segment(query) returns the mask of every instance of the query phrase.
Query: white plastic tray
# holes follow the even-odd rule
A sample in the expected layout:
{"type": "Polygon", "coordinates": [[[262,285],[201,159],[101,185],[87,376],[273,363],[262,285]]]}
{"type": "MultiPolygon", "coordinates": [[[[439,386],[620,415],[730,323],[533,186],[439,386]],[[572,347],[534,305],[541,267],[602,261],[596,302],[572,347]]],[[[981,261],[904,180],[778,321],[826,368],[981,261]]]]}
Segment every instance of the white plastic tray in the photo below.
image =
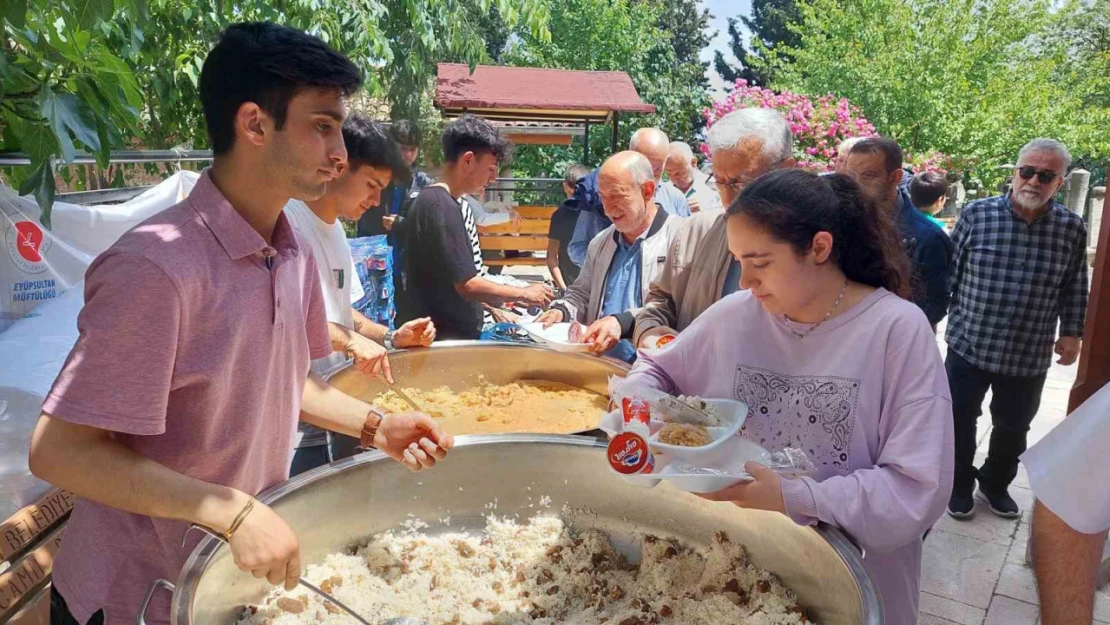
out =
{"type": "Polygon", "coordinates": [[[655,473],[644,475],[620,476],[628,483],[634,486],[648,488],[665,481],[678,490],[699,494],[716,492],[740,483],[752,481],[752,477],[742,469],[744,463],[749,461],[766,462],[769,455],[767,451],[757,444],[739,436],[732,436],[721,445],[721,457],[726,459],[714,468],[728,473],[691,473],[679,472],[674,468],[675,460],[656,458],[655,473]]]}

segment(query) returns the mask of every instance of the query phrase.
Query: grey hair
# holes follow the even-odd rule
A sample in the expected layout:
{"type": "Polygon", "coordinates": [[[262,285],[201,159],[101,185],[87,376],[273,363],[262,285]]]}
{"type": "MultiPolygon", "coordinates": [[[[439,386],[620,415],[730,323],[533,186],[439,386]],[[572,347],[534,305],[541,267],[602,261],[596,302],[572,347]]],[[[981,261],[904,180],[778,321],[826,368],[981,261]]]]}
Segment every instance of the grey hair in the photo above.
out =
{"type": "Polygon", "coordinates": [[[1028,154],[1035,152],[1053,152],[1062,158],[1064,162],[1063,173],[1066,173],[1072,161],[1071,155],[1068,149],[1063,143],[1051,138],[1035,138],[1020,149],[1018,156],[1018,161],[1028,154]]]}
{"type": "Polygon", "coordinates": [[[690,145],[685,142],[679,141],[672,141],[670,144],[670,149],[680,151],[685,162],[690,162],[694,157],[694,152],[690,145]]]}
{"type": "Polygon", "coordinates": [[[777,163],[793,157],[793,136],[789,125],[783,116],[775,110],[762,108],[746,108],[736,110],[721,118],[708,129],[707,142],[711,150],[733,150],[746,139],[754,138],[761,141],[763,155],[768,163],[777,163]]]}
{"type": "Polygon", "coordinates": [[[864,137],[850,137],[845,139],[839,144],[837,152],[838,156],[847,157],[848,154],[853,146],[860,141],[864,139],[864,137]]]}
{"type": "Polygon", "coordinates": [[[635,152],[627,166],[627,170],[633,183],[638,187],[649,181],[654,181],[654,173],[650,162],[644,155],[635,152]]]}
{"type": "Polygon", "coordinates": [[[644,128],[640,128],[633,133],[629,142],[629,149],[635,151],[636,151],[640,143],[650,134],[657,133],[661,138],[663,143],[669,143],[669,139],[664,131],[657,128],[648,127],[644,128]]]}

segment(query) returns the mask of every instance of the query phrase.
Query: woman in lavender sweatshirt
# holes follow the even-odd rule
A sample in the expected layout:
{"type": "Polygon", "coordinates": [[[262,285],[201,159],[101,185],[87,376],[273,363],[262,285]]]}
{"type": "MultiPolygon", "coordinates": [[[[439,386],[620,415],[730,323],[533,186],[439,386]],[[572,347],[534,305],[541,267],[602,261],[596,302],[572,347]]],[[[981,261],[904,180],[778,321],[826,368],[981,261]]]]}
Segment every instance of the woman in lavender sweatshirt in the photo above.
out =
{"type": "Polygon", "coordinates": [[[860,194],[860,188],[847,177],[835,175],[824,178],[797,169],[772,172],[752,182],[728,210],[727,231],[730,252],[741,263],[741,290],[717,302],[661,352],[643,355],[628,378],[672,393],[741,400],[751,408],[741,435],[773,450],[793,445],[804,450],[817,468],[813,476],[786,480],[764,467],[748,463],[754,481],[707,495],[709,499],[784,513],[800,524],[826,523],[847,532],[865,551],[864,563],[877,586],[888,624],[916,624],[923,536],[944,511],[953,480],[953,421],[947,380],[935,337],[922,311],[906,299],[910,288],[908,264],[893,222],[860,194]]]}

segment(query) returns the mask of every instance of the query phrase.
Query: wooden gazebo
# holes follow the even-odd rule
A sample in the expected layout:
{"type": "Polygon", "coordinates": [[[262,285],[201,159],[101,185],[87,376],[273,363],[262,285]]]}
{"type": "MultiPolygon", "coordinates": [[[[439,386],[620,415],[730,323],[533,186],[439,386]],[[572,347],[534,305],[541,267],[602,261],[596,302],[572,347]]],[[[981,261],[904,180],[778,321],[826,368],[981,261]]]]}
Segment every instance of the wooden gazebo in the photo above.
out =
{"type": "MultiPolygon", "coordinates": [[[[438,64],[435,105],[448,118],[471,113],[496,122],[536,122],[554,128],[573,126],[584,128],[585,139],[584,163],[589,161],[589,131],[591,126],[612,123],[611,151],[616,152],[618,122],[621,114],[654,113],[657,107],[642,101],[629,75],[619,71],[585,71],[522,67],[477,65],[472,73],[466,64],[438,64]]],[[[568,144],[563,132],[549,130],[541,135],[534,134],[528,143],[568,144]],[[546,141],[536,137],[549,137],[546,141]]],[[[509,131],[508,135],[513,139],[515,132],[509,131]]]]}

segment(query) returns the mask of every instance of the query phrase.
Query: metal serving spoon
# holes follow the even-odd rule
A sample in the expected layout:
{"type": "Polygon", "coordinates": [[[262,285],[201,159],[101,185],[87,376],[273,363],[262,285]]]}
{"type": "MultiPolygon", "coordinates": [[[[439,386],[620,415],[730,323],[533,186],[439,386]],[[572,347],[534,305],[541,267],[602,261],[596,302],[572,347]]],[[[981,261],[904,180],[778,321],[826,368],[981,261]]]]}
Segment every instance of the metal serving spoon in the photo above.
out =
{"type": "Polygon", "coordinates": [[[403,400],[415,411],[420,412],[425,412],[417,405],[415,401],[410,398],[401,388],[401,387],[394,383],[390,383],[389,386],[392,392],[394,393],[403,400]]]}
{"type": "MultiPolygon", "coordinates": [[[[299,578],[298,583],[327,601],[333,604],[353,618],[362,625],[372,625],[369,621],[364,618],[330,594],[326,592],[302,578],[299,578]]],[[[189,532],[193,530],[197,530],[215,538],[221,542],[227,544],[223,537],[202,526],[193,524],[186,532],[185,537],[186,539],[189,532]]],[[[385,625],[424,625],[419,621],[403,620],[409,617],[404,617],[401,619],[392,619],[385,625]]],[[[183,545],[185,544],[185,538],[183,540],[183,545]]]]}

